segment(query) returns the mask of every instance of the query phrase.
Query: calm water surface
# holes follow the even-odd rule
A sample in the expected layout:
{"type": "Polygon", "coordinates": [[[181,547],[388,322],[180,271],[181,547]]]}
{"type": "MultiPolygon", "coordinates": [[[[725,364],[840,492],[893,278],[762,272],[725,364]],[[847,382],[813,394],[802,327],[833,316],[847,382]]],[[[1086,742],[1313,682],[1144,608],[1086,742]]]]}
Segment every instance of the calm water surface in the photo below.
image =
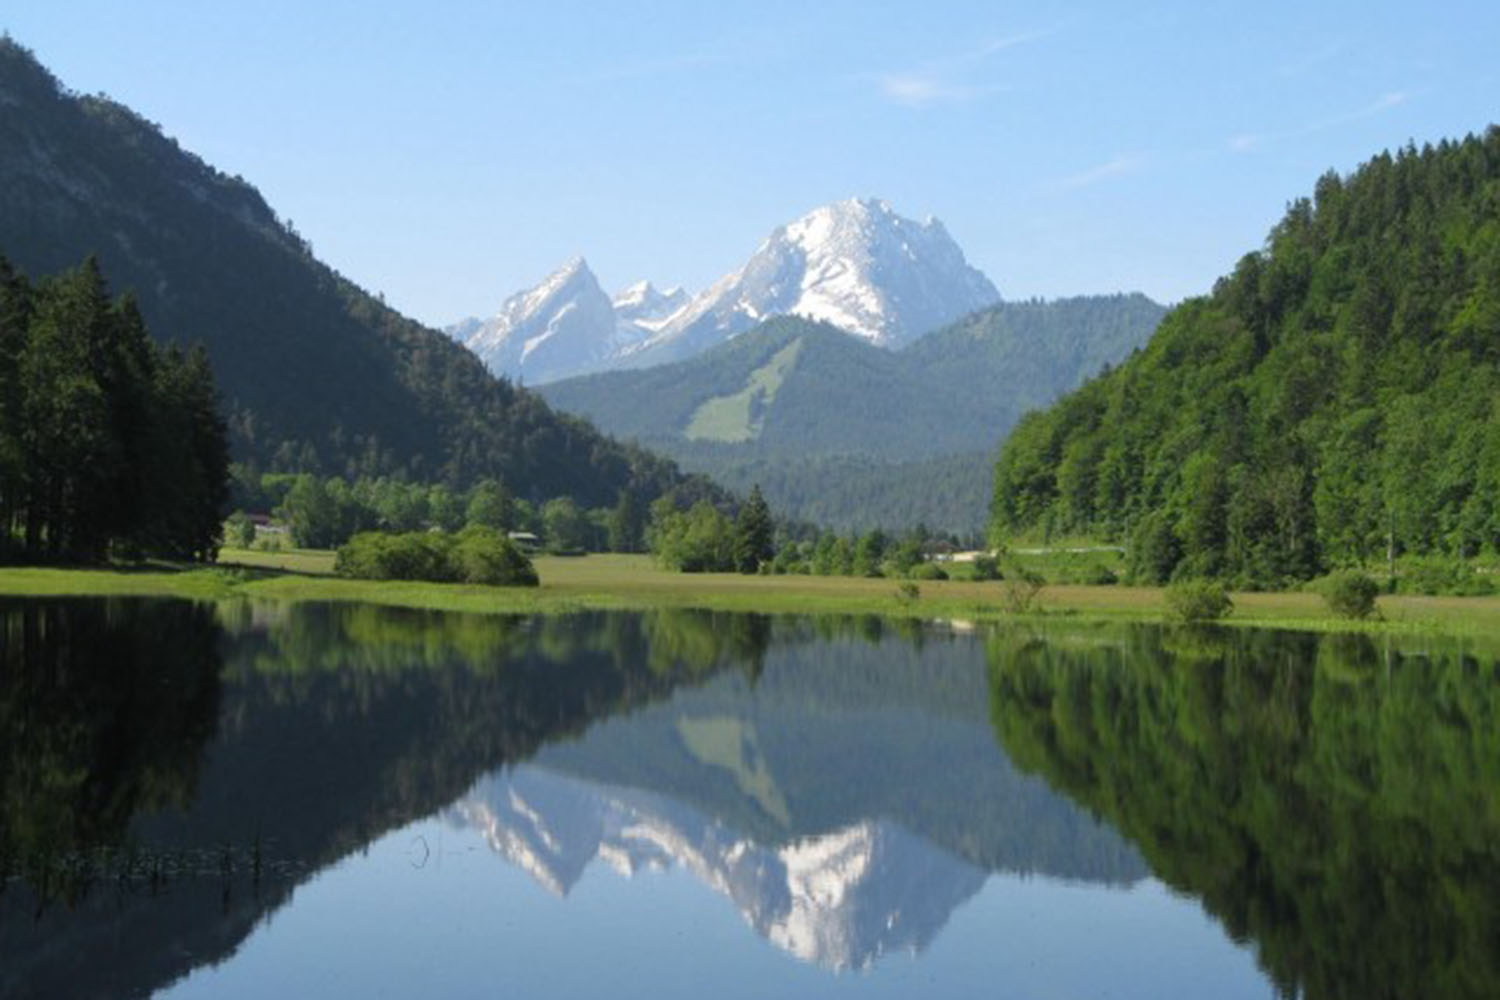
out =
{"type": "Polygon", "coordinates": [[[116,601],[0,602],[0,997],[490,996],[1489,997],[1500,995],[1500,675],[1495,658],[1460,644],[1127,626],[968,631],[857,619],[800,619],[676,612],[523,619],[345,606],[116,601]]]}

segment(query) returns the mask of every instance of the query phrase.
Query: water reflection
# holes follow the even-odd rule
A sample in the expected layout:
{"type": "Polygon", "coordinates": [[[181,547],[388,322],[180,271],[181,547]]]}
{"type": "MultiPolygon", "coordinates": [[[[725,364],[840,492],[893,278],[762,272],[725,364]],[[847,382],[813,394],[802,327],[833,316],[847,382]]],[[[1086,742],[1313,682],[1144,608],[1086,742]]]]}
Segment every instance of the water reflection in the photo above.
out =
{"type": "Polygon", "coordinates": [[[776,649],[757,678],[727,674],[591,728],[577,740],[541,747],[528,766],[485,777],[450,814],[482,831],[492,847],[554,893],[567,893],[595,859],[624,874],[676,865],[729,899],[755,931],[791,955],[835,969],[868,967],[885,953],[922,951],[992,871],[1041,875],[1126,886],[1147,874],[1137,854],[1114,832],[1052,793],[1044,783],[1018,773],[995,742],[987,717],[983,646],[950,636],[921,642],[869,634],[861,622],[840,637],[824,623],[822,641],[808,642],[812,626],[784,623],[776,649]]]}
{"type": "Polygon", "coordinates": [[[827,969],[865,969],[872,989],[892,952],[927,955],[958,913],[1013,876],[1119,896],[1160,879],[1201,902],[1233,939],[1250,943],[1277,989],[1307,996],[1497,996],[1500,985],[1500,741],[1497,661],[1448,644],[1419,649],[1348,638],[1124,627],[1009,631],[985,639],[868,618],[786,619],[699,613],[593,614],[544,619],[426,613],[350,605],[201,605],[139,601],[0,602],[0,996],[146,995],[237,954],[271,915],[297,910],[301,892],[385,837],[433,814],[484,839],[496,868],[513,865],[554,895],[575,894],[588,871],[687,873],[777,950],[827,969]]]}
{"type": "Polygon", "coordinates": [[[1500,670],[1493,655],[1479,656],[1461,644],[1248,632],[1173,632],[1138,627],[1111,641],[1073,635],[1004,636],[991,641],[992,703],[997,733],[1015,761],[1106,818],[1138,846],[1159,878],[1199,898],[1235,937],[1253,941],[1263,966],[1285,994],[1311,997],[1491,997],[1500,995],[1500,670]]]}
{"type": "Polygon", "coordinates": [[[597,859],[625,877],[678,865],[715,891],[729,898],[755,932],[796,957],[835,968],[864,967],[889,950],[919,951],[929,943],[954,909],[981,887],[987,873],[889,822],[870,820],[777,847],[763,845],[671,798],[636,789],[599,786],[529,766],[484,780],[448,815],[481,831],[493,850],[557,895],[565,895],[597,859]]]}
{"type": "Polygon", "coordinates": [[[0,721],[6,728],[0,846],[0,996],[145,995],[197,965],[226,958],[265,915],[286,903],[296,885],[381,835],[450,804],[484,772],[584,729],[589,722],[663,695],[675,686],[755,659],[760,647],[744,647],[743,629],[717,630],[712,616],[585,616],[553,621],[443,615],[355,606],[244,606],[225,611],[180,602],[70,601],[0,603],[4,666],[0,721]],[[670,653],[654,648],[653,636],[668,628],[675,636],[670,653]]]}
{"type": "Polygon", "coordinates": [[[100,854],[122,846],[129,822],[140,812],[187,806],[196,793],[203,751],[214,734],[220,696],[218,633],[211,610],[181,602],[56,601],[43,605],[28,605],[0,615],[0,761],[4,812],[0,832],[0,871],[37,884],[42,894],[73,898],[86,889],[100,854]]]}

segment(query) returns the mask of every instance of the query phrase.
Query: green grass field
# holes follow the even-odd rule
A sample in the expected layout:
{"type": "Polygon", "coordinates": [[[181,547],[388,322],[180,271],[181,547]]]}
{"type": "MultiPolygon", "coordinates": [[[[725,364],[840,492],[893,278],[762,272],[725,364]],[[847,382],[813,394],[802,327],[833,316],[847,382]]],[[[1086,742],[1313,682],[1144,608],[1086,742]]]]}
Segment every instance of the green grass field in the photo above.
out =
{"type": "MultiPolygon", "coordinates": [[[[332,576],[333,553],[308,551],[271,553],[226,548],[217,567],[178,570],[163,566],[118,570],[0,569],[0,594],[46,596],[74,595],[175,596],[207,600],[249,597],[295,601],[313,600],[354,601],[445,610],[534,613],[602,609],[692,608],[769,613],[833,613],[987,621],[1009,619],[1003,582],[926,581],[915,599],[899,594],[896,581],[845,577],[694,575],[663,571],[644,556],[594,555],[576,558],[538,557],[539,588],[502,588],[464,585],[345,580],[332,576]]],[[[1500,636],[1500,598],[1385,596],[1379,601],[1383,622],[1353,623],[1331,617],[1319,596],[1305,593],[1235,593],[1235,609],[1228,623],[1324,631],[1415,632],[1500,636]]],[[[1161,589],[1111,586],[1056,585],[1043,588],[1029,617],[1090,620],[1165,620],[1167,612],[1161,589]]]]}

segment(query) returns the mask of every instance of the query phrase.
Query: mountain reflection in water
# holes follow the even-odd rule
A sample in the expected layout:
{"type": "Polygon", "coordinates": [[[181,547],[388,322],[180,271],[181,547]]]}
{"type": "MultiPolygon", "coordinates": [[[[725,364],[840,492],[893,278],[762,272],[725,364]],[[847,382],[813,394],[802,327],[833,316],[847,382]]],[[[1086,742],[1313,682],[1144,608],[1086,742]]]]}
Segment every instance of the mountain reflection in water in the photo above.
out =
{"type": "Polygon", "coordinates": [[[492,848],[559,896],[567,892],[596,858],[628,878],[640,871],[681,865],[711,889],[728,897],[755,931],[794,956],[835,968],[864,967],[888,950],[920,950],[932,939],[954,909],[981,887],[986,873],[885,821],[867,821],[777,847],[761,845],[671,799],[647,792],[600,786],[526,766],[481,782],[449,815],[482,831],[492,848]]]}
{"type": "Polygon", "coordinates": [[[865,969],[860,989],[879,990],[883,955],[928,955],[957,910],[976,906],[997,874],[1105,893],[1163,882],[1201,902],[1234,940],[1248,942],[1278,993],[1334,996],[1496,996],[1500,760],[1495,657],[1447,643],[1391,645],[1344,637],[1112,627],[1005,630],[986,638],[866,618],[810,619],[682,612],[529,618],[429,613],[351,605],[194,605],[180,601],[0,601],[0,877],[0,996],[145,996],[211,967],[229,972],[272,917],[299,912],[299,900],[384,838],[435,815],[474,834],[551,893],[568,896],[592,866],[629,875],[666,868],[690,874],[781,951],[827,969],[865,969]]]}

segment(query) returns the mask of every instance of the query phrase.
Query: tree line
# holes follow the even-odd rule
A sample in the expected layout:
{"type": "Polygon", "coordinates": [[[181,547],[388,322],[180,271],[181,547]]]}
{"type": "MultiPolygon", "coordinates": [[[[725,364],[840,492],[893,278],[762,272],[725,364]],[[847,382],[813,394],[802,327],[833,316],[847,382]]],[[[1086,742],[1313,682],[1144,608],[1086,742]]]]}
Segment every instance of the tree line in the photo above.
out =
{"type": "MultiPolygon", "coordinates": [[[[555,412],[538,396],[487,372],[478,358],[447,336],[401,315],[325,264],[249,182],[214,169],[139,115],[108,98],[68,92],[26,49],[0,36],[0,177],[0,231],[11,259],[31,274],[55,274],[95,251],[115,286],[134,289],[149,327],[168,338],[201,337],[212,362],[236,457],[266,471],[356,478],[387,476],[468,487],[486,477],[504,479],[533,502],[566,494],[587,507],[609,506],[623,489],[649,500],[689,482],[672,463],[637,446],[611,441],[582,419],[555,412]]],[[[693,487],[711,496],[717,489],[699,478],[693,487]]]]}
{"type": "Polygon", "coordinates": [[[1261,251],[1247,255],[1209,296],[1187,302],[1169,314],[1146,349],[1053,406],[1024,418],[1006,443],[995,471],[991,527],[994,540],[1078,534],[1128,543],[1134,578],[1142,582],[1216,576],[1246,586],[1280,586],[1344,566],[1393,565],[1402,557],[1465,559],[1500,550],[1500,128],[1492,126],[1484,136],[1378,156],[1346,178],[1332,172],[1318,180],[1313,197],[1293,202],[1261,251]]]}
{"type": "Polygon", "coordinates": [[[338,548],[359,534],[378,532],[397,535],[433,530],[455,535],[468,527],[537,535],[551,552],[644,552],[645,507],[631,490],[622,491],[613,506],[586,508],[569,496],[555,497],[539,504],[523,499],[504,481],[486,477],[465,490],[443,483],[412,482],[393,477],[362,477],[350,482],[340,477],[262,473],[256,476],[248,465],[236,465],[233,470],[236,514],[231,517],[230,541],[246,547],[257,537],[245,511],[275,514],[284,520],[295,545],[306,548],[338,548]]]}
{"type": "Polygon", "coordinates": [[[930,559],[938,549],[953,548],[952,540],[933,535],[921,525],[898,537],[879,529],[844,536],[795,522],[777,524],[758,486],[753,487],[747,501],[733,515],[703,500],[685,509],[669,495],[652,504],[645,536],[652,555],[665,567],[689,573],[714,572],[943,579],[948,575],[930,559]]]}
{"type": "Polygon", "coordinates": [[[210,560],[216,555],[227,494],[228,437],[205,352],[157,346],[151,339],[136,303],[129,295],[112,300],[97,262],[92,257],[73,270],[33,282],[0,256],[0,527],[0,562],[97,562],[111,557],[210,560]]]}

